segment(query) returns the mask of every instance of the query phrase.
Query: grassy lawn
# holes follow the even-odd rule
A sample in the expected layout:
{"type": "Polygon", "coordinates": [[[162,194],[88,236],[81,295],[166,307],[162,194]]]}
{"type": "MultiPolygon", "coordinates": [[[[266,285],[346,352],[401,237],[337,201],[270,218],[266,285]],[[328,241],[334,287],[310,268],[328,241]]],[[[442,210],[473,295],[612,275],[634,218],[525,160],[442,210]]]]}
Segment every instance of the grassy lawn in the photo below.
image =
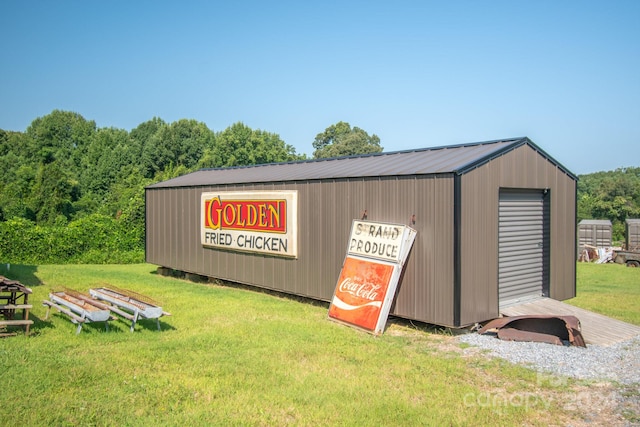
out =
{"type": "Polygon", "coordinates": [[[564,302],[636,325],[640,325],[640,269],[627,267],[616,263],[603,264],[577,263],[577,296],[564,302]]]}
{"type": "MultiPolygon", "coordinates": [[[[322,425],[371,426],[402,425],[503,426],[580,424],[582,413],[562,407],[584,385],[569,381],[540,381],[535,372],[478,354],[465,355],[450,334],[404,323],[393,323],[382,337],[375,337],[327,320],[327,305],[306,303],[246,289],[199,283],[159,276],[152,265],[108,266],[11,266],[10,272],[0,266],[0,273],[33,288],[32,333],[0,340],[0,355],[4,398],[0,410],[0,420],[27,425],[145,425],[181,426],[216,425],[322,425]],[[113,321],[107,333],[102,324],[86,324],[78,336],[75,325],[53,309],[48,320],[44,320],[46,309],[40,304],[50,291],[63,286],[82,291],[107,284],[140,292],[159,301],[172,316],[161,318],[162,331],[156,331],[155,320],[141,320],[132,334],[126,321],[113,321]]],[[[594,266],[579,267],[579,275],[596,275],[594,266]]]]}

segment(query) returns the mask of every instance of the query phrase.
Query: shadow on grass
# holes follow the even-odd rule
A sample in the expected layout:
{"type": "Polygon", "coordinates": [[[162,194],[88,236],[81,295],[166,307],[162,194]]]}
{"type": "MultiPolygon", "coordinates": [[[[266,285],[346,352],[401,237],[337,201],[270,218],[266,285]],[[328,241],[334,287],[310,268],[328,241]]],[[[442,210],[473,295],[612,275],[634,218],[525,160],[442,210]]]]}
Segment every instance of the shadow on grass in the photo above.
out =
{"type": "Polygon", "coordinates": [[[211,286],[217,286],[235,289],[247,290],[252,292],[265,294],[276,297],[314,306],[323,307],[329,309],[330,302],[308,297],[297,295],[284,291],[266,288],[254,285],[241,283],[195,274],[185,273],[177,270],[165,269],[160,268],[150,274],[157,274],[161,276],[179,279],[211,286]]]}
{"type": "Polygon", "coordinates": [[[390,315],[388,318],[385,330],[394,325],[402,327],[432,334],[456,336],[457,335],[464,335],[470,332],[470,328],[454,328],[432,324],[414,320],[397,317],[390,315]]]}
{"type": "MultiPolygon", "coordinates": [[[[196,274],[192,274],[164,267],[159,267],[155,270],[150,272],[150,274],[179,279],[201,284],[246,290],[253,292],[260,293],[309,305],[324,308],[328,310],[330,306],[330,302],[288,293],[284,291],[275,290],[252,285],[235,282],[196,274]]],[[[393,325],[421,331],[433,334],[446,335],[457,335],[469,333],[469,328],[451,328],[423,322],[389,315],[384,331],[393,325]]]]}
{"type": "Polygon", "coordinates": [[[43,282],[36,276],[37,270],[37,266],[33,265],[12,264],[4,263],[0,265],[0,275],[8,278],[12,280],[16,280],[28,287],[33,287],[43,285],[43,282]]]}
{"type": "MultiPolygon", "coordinates": [[[[51,322],[46,320],[40,319],[37,315],[36,317],[31,311],[29,314],[29,320],[33,321],[29,328],[29,337],[37,336],[45,329],[52,328],[51,322]]],[[[3,333],[8,333],[12,335],[25,334],[26,331],[24,326],[13,325],[4,327],[2,334],[3,333]]],[[[22,318],[22,314],[23,313],[19,312],[12,318],[17,320],[22,318]]]]}
{"type": "MultiPolygon", "coordinates": [[[[131,321],[117,317],[107,322],[100,321],[96,322],[87,322],[83,324],[79,334],[93,333],[134,333],[142,329],[153,331],[160,333],[165,331],[176,330],[176,328],[166,322],[160,321],[160,330],[158,331],[156,319],[139,319],[136,323],[135,330],[131,332],[131,321]]],[[[79,325],[72,322],[68,316],[60,312],[55,312],[52,310],[47,319],[40,319],[34,316],[29,317],[35,322],[31,327],[30,335],[37,335],[41,332],[48,329],[68,328],[70,334],[75,334],[79,325]]]]}

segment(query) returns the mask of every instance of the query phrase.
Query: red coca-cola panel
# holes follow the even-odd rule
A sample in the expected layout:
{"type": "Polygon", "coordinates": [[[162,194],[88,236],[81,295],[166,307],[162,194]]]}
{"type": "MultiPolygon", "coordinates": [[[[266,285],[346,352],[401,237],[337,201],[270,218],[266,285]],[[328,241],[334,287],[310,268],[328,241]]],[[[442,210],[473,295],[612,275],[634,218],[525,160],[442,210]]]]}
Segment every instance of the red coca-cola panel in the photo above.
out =
{"type": "Polygon", "coordinates": [[[329,311],[329,317],[369,330],[375,330],[394,270],[393,265],[374,262],[348,256],[345,260],[335,291],[329,311]]]}

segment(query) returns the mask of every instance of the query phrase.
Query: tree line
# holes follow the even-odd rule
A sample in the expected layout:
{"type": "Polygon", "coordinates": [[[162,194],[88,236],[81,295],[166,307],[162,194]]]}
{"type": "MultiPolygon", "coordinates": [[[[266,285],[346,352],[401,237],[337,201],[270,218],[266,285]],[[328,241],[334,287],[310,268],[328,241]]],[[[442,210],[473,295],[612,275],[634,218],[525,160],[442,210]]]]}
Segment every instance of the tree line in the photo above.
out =
{"type": "Polygon", "coordinates": [[[625,238],[625,219],[640,218],[640,167],[618,168],[613,171],[604,171],[579,176],[577,192],[577,211],[578,221],[585,219],[607,219],[611,221],[613,226],[613,242],[622,242],[625,238]]]}
{"type": "MultiPolygon", "coordinates": [[[[49,114],[35,119],[24,132],[0,130],[0,262],[35,263],[66,263],[142,262],[144,258],[144,186],[204,168],[227,167],[304,160],[306,155],[297,153],[294,147],[284,142],[278,134],[251,128],[240,121],[216,133],[200,121],[183,119],[169,124],[156,116],[130,131],[114,128],[98,128],[96,123],[74,112],[55,110],[49,114]]],[[[319,158],[382,152],[379,138],[345,122],[338,122],[318,134],[313,142],[313,158],[319,158]]]]}
{"type": "MultiPolygon", "coordinates": [[[[95,123],[74,112],[55,110],[49,114],[35,119],[24,132],[0,130],[0,262],[29,263],[102,263],[143,262],[145,226],[144,188],[148,185],[201,169],[306,160],[306,155],[297,153],[294,147],[284,142],[277,133],[251,129],[240,121],[219,132],[212,131],[202,122],[186,119],[168,123],[159,118],[152,118],[130,131],[114,128],[98,128],[95,123]]],[[[577,219],[610,219],[614,227],[613,240],[624,240],[624,222],[626,218],[640,218],[640,167],[631,167],[578,176],[577,219]]],[[[318,133],[313,142],[313,159],[382,152],[379,138],[345,122],[339,122],[318,133]]]]}

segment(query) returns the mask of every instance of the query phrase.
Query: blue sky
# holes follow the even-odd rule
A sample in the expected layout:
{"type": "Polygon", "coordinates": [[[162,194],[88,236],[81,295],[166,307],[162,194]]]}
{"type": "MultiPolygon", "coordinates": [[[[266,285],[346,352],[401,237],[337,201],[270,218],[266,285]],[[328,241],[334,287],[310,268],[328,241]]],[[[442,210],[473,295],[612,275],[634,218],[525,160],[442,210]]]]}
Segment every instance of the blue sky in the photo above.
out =
{"type": "Polygon", "coordinates": [[[527,136],[576,175],[640,164],[640,1],[528,1],[520,0],[498,1],[244,1],[54,1],[0,0],[0,129],[24,131],[32,121],[57,109],[76,112],[99,126],[130,130],[156,116],[170,123],[183,118],[199,120],[217,132],[237,122],[278,135],[300,153],[312,154],[314,136],[341,120],[379,136],[385,151],[390,151],[527,136]]]}

